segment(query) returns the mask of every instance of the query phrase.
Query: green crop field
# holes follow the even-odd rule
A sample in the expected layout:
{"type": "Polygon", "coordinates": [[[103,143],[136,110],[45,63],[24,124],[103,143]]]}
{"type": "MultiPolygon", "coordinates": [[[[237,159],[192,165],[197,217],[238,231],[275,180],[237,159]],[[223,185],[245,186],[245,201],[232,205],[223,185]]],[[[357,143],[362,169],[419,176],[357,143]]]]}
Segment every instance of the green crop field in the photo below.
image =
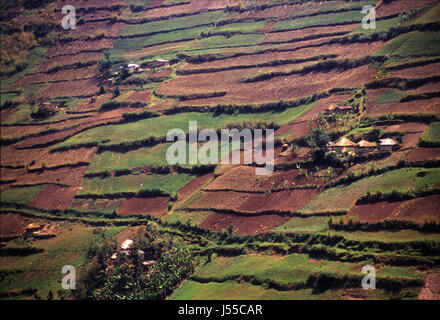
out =
{"type": "Polygon", "coordinates": [[[126,192],[135,193],[143,191],[160,191],[170,195],[189,183],[195,176],[187,174],[163,175],[154,175],[130,174],[132,175],[104,178],[105,179],[95,178],[84,179],[82,188],[78,195],[86,194],[103,195],[122,193],[126,192]]]}
{"type": "Polygon", "coordinates": [[[412,33],[403,34],[395,38],[390,41],[380,50],[375,54],[380,55],[386,55],[409,56],[419,56],[426,55],[424,56],[434,55],[438,54],[440,49],[440,33],[422,32],[414,32],[412,33]]]}
{"type": "Polygon", "coordinates": [[[26,204],[33,200],[46,186],[44,185],[37,185],[39,186],[22,187],[16,188],[12,188],[0,194],[0,200],[3,202],[8,202],[26,204]]]}
{"type": "Polygon", "coordinates": [[[422,142],[433,143],[439,144],[440,142],[440,122],[434,122],[430,124],[427,129],[423,135],[421,139],[422,142]]]}

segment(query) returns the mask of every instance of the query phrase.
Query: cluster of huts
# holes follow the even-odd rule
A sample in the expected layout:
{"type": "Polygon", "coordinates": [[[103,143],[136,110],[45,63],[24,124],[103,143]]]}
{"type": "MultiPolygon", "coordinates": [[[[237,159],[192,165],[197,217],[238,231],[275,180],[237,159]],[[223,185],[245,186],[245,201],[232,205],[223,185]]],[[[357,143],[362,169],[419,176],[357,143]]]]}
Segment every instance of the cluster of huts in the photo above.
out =
{"type": "Polygon", "coordinates": [[[116,262],[120,262],[121,255],[123,255],[128,258],[134,256],[132,255],[137,254],[142,261],[143,261],[142,264],[144,268],[148,268],[158,261],[152,260],[144,260],[145,258],[145,253],[144,251],[139,249],[136,253],[133,248],[134,242],[134,241],[130,239],[126,239],[121,245],[120,249],[120,253],[116,252],[110,257],[110,259],[116,262]]]}
{"type": "Polygon", "coordinates": [[[357,143],[352,141],[347,138],[343,137],[339,141],[335,143],[331,141],[327,144],[327,151],[334,151],[338,153],[349,152],[353,152],[357,154],[363,154],[373,152],[377,149],[380,151],[390,151],[394,150],[398,147],[398,143],[394,140],[390,138],[382,139],[379,140],[379,143],[374,143],[366,140],[362,140],[357,143]]]}

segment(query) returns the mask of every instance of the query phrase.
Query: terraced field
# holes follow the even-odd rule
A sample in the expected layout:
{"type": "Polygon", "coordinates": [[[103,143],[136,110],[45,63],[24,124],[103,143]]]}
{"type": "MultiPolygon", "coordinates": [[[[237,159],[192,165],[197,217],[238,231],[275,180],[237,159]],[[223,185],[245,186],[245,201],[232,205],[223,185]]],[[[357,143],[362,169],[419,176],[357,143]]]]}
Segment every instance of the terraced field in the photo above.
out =
{"type": "MultiPolygon", "coordinates": [[[[433,0],[396,1],[220,0],[114,0],[70,1],[77,13],[77,29],[66,30],[61,27],[63,1],[57,0],[32,5],[7,1],[1,2],[2,56],[1,75],[0,294],[1,299],[62,299],[346,299],[439,299],[431,284],[440,278],[440,70],[439,3],[433,0]],[[166,156],[173,142],[166,137],[175,128],[188,135],[191,121],[196,121],[198,130],[269,129],[275,130],[274,171],[268,175],[255,174],[261,163],[223,163],[236,151],[243,151],[244,143],[208,151],[215,160],[170,164],[166,156]],[[151,295],[113,292],[114,272],[133,264],[112,257],[125,239],[133,239],[154,267],[139,267],[146,280],[134,283],[151,295]],[[187,259],[169,283],[150,288],[158,269],[176,256],[181,249],[187,259]],[[81,269],[80,289],[75,292],[61,290],[59,274],[66,263],[81,269]],[[330,151],[327,143],[343,137],[357,143],[365,139],[373,143],[373,149],[363,153],[348,144],[330,151]],[[362,290],[362,266],[374,265],[377,278],[377,290],[362,290]],[[362,7],[372,5],[377,13],[375,29],[364,29],[362,7]],[[37,234],[25,229],[31,222],[44,226],[37,234]],[[393,139],[397,145],[376,147],[382,139],[393,139]],[[348,108],[345,114],[327,108],[333,104],[348,108]]],[[[193,156],[185,149],[186,160],[193,156]]],[[[134,270],[128,267],[125,277],[134,270]]]]}

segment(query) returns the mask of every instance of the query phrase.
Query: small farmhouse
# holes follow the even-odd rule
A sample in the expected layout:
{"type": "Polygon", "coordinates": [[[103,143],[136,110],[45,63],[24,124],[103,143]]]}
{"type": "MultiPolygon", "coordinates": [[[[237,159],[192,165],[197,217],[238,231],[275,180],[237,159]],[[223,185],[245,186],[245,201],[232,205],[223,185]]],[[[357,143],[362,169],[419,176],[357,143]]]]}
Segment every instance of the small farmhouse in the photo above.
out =
{"type": "Polygon", "coordinates": [[[368,141],[366,140],[361,140],[361,141],[357,143],[357,145],[355,149],[356,154],[361,154],[373,152],[376,148],[376,144],[368,141]]]}
{"type": "Polygon", "coordinates": [[[390,138],[386,138],[388,139],[380,139],[379,142],[379,150],[382,151],[390,151],[394,150],[398,147],[398,143],[394,140],[390,138]]]}

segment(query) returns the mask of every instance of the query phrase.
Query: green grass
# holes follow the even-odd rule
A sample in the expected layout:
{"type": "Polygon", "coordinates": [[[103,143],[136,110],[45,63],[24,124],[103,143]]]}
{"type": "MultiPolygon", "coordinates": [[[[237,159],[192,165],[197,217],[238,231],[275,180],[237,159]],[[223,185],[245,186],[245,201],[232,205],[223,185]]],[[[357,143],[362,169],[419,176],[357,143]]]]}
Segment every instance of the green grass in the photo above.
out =
{"type": "Polygon", "coordinates": [[[440,3],[438,3],[431,8],[428,12],[423,15],[412,21],[412,24],[424,24],[433,22],[437,22],[439,21],[439,17],[440,3]]]}
{"type": "Polygon", "coordinates": [[[323,230],[327,228],[328,224],[328,217],[309,217],[303,218],[297,217],[293,217],[287,221],[283,224],[275,228],[274,230],[279,231],[284,231],[307,232],[318,232],[323,230]]]}
{"type": "Polygon", "coordinates": [[[190,40],[195,39],[202,32],[208,30],[208,27],[203,26],[201,27],[196,27],[188,29],[157,34],[155,35],[135,38],[117,39],[114,43],[114,48],[112,51],[112,55],[116,56],[122,52],[140,49],[149,46],[171,42],[177,41],[190,40]]]}
{"type": "Polygon", "coordinates": [[[14,203],[27,204],[35,198],[46,186],[44,185],[37,185],[39,186],[22,187],[16,188],[12,188],[5,191],[0,194],[0,202],[10,202],[14,203]]]}
{"type": "Polygon", "coordinates": [[[408,168],[395,170],[376,176],[372,176],[352,183],[348,185],[343,185],[327,189],[320,194],[299,211],[302,213],[307,214],[318,212],[329,212],[349,210],[355,203],[357,199],[367,194],[368,190],[372,193],[379,191],[383,193],[387,193],[396,190],[402,192],[406,192],[414,187],[415,191],[425,190],[425,186],[430,188],[437,184],[440,180],[440,169],[408,168]],[[426,175],[422,177],[416,175],[422,172],[426,172],[426,175]]]}
{"type": "Polygon", "coordinates": [[[309,256],[306,254],[293,254],[285,256],[253,255],[242,255],[230,258],[221,257],[215,258],[212,262],[202,266],[196,271],[195,276],[221,280],[242,276],[240,275],[253,276],[263,282],[266,280],[276,281],[278,283],[287,285],[306,282],[310,274],[314,272],[323,272],[346,273],[356,272],[356,268],[360,274],[361,268],[352,263],[329,261],[309,262],[309,256]]]}
{"type": "Polygon", "coordinates": [[[416,231],[412,230],[405,230],[389,232],[388,231],[372,232],[353,231],[351,232],[339,231],[335,231],[331,230],[324,233],[326,234],[341,236],[348,240],[361,241],[377,241],[390,243],[416,241],[440,241],[440,234],[430,234],[416,231]]]}
{"type": "Polygon", "coordinates": [[[207,38],[203,38],[195,42],[191,48],[192,49],[203,50],[216,48],[229,47],[252,46],[256,45],[261,41],[265,34],[236,34],[229,37],[221,36],[212,36],[207,38]]]}
{"type": "Polygon", "coordinates": [[[365,15],[359,11],[351,11],[347,12],[344,12],[325,14],[313,16],[297,18],[289,20],[280,21],[273,27],[271,31],[293,30],[298,29],[315,26],[321,26],[337,24],[348,23],[360,23],[365,15]]]}
{"type": "Polygon", "coordinates": [[[237,283],[233,281],[228,281],[221,283],[210,282],[208,283],[201,283],[189,280],[183,283],[168,299],[171,300],[252,300],[292,300],[339,299],[340,295],[330,291],[322,293],[313,293],[313,289],[309,289],[290,291],[280,291],[272,289],[267,289],[261,286],[253,285],[249,283],[237,283]]]}
{"type": "Polygon", "coordinates": [[[440,143],[440,122],[434,122],[430,124],[427,129],[422,136],[421,139],[423,142],[434,143],[440,143]]]}
{"type": "Polygon", "coordinates": [[[440,33],[424,32],[414,32],[410,33],[403,34],[389,41],[382,49],[375,53],[375,55],[388,55],[409,56],[418,55],[416,56],[437,55],[440,51],[440,33]]]}
{"type": "Polygon", "coordinates": [[[370,34],[378,32],[386,31],[392,28],[398,27],[402,22],[401,18],[399,17],[395,17],[393,18],[386,19],[380,20],[376,20],[376,28],[374,29],[366,29],[362,28],[362,25],[361,25],[355,29],[352,33],[357,33],[370,34]]]}
{"type": "Polygon", "coordinates": [[[285,124],[301,115],[310,109],[315,104],[309,104],[286,110],[282,112],[270,112],[247,114],[226,114],[216,115],[212,112],[206,113],[202,113],[192,112],[154,118],[145,119],[135,122],[118,125],[109,125],[88,130],[76,135],[57,145],[59,147],[64,147],[89,143],[98,143],[98,145],[104,145],[115,144],[145,139],[152,137],[164,137],[169,130],[176,128],[182,129],[184,132],[188,132],[189,121],[197,121],[198,128],[208,128],[215,129],[224,128],[228,125],[240,124],[245,121],[273,121],[279,125],[285,124]]]}
{"type": "Polygon", "coordinates": [[[210,31],[213,34],[220,32],[235,32],[252,33],[262,29],[267,22],[265,21],[256,21],[258,22],[237,23],[233,23],[224,25],[214,29],[210,31]]]}
{"type": "Polygon", "coordinates": [[[159,190],[166,194],[170,194],[179,190],[196,177],[193,175],[185,174],[163,175],[138,175],[133,174],[124,176],[104,178],[92,178],[90,179],[84,178],[82,188],[78,193],[78,195],[85,194],[89,194],[104,195],[125,192],[131,192],[136,193],[142,191],[148,191],[159,190]]]}
{"type": "Polygon", "coordinates": [[[404,92],[394,89],[386,89],[383,93],[375,102],[377,104],[389,103],[394,102],[400,101],[400,100],[405,94],[404,92]]]}
{"type": "Polygon", "coordinates": [[[217,21],[225,15],[222,11],[215,11],[211,12],[205,12],[197,15],[193,15],[186,17],[181,17],[160,21],[156,21],[143,24],[126,25],[119,35],[123,36],[127,36],[138,35],[156,32],[160,32],[183,28],[189,28],[207,24],[211,24],[217,21]]]}

